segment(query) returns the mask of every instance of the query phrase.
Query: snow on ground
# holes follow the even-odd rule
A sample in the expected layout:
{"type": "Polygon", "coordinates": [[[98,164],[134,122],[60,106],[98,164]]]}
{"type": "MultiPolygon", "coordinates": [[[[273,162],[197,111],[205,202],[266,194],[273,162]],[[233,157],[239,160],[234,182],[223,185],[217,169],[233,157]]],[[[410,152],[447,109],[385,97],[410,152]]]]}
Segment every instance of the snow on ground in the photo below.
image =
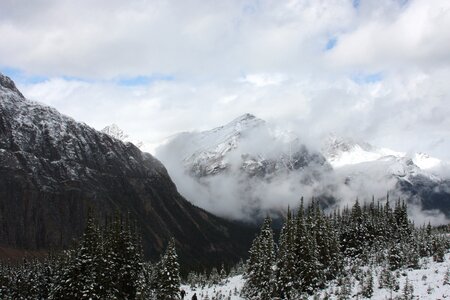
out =
{"type": "Polygon", "coordinates": [[[239,295],[243,285],[244,281],[241,275],[232,277],[228,278],[217,285],[209,286],[210,287],[192,289],[186,285],[182,285],[181,289],[183,289],[187,292],[185,299],[190,300],[195,292],[199,300],[210,299],[239,300],[243,299],[239,295]]]}
{"type": "MultiPolygon", "coordinates": [[[[422,260],[422,268],[417,270],[411,269],[398,271],[400,288],[396,291],[392,291],[384,288],[380,290],[378,280],[381,268],[377,268],[373,270],[374,284],[374,293],[372,299],[394,299],[402,296],[405,284],[407,279],[413,287],[413,291],[414,299],[450,299],[450,278],[447,278],[448,284],[444,284],[446,276],[450,276],[450,252],[445,257],[444,262],[440,263],[433,262],[431,258],[426,258],[422,260]]],[[[187,293],[185,299],[190,300],[195,291],[199,300],[209,299],[211,300],[215,299],[234,300],[244,300],[239,295],[244,282],[241,274],[227,279],[220,284],[202,288],[191,289],[188,285],[181,286],[187,293]]],[[[330,294],[339,289],[335,282],[319,293],[322,299],[326,292],[330,294]]],[[[356,296],[360,291],[358,282],[355,281],[352,285],[352,298],[361,299],[365,299],[360,296],[356,296]]],[[[336,299],[336,296],[332,295],[329,299],[336,299]]],[[[309,299],[315,299],[312,295],[309,299]]]]}
{"type": "MultiPolygon", "coordinates": [[[[399,284],[399,289],[396,291],[392,291],[386,288],[379,288],[379,277],[381,270],[381,266],[373,270],[374,285],[374,291],[372,299],[404,299],[402,297],[407,279],[409,284],[413,286],[413,293],[414,299],[450,299],[450,278],[446,278],[446,274],[450,275],[450,252],[445,257],[444,262],[440,263],[433,262],[432,258],[426,258],[421,260],[422,266],[420,269],[407,269],[397,272],[399,284]],[[447,284],[443,283],[447,280],[447,284]]],[[[359,295],[357,296],[360,292],[360,287],[359,282],[355,281],[352,286],[352,298],[365,299],[359,295]]],[[[334,283],[321,292],[322,298],[326,291],[330,294],[338,289],[337,285],[334,283]]]]}

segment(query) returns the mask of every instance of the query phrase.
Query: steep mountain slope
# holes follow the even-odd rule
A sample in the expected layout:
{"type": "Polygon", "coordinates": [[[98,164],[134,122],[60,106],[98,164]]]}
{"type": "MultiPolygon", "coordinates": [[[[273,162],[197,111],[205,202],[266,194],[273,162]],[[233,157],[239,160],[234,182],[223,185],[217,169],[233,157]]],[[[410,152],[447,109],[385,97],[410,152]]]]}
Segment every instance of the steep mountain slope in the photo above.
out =
{"type": "Polygon", "coordinates": [[[218,260],[236,259],[247,251],[252,232],[246,228],[222,220],[190,204],[178,193],[164,166],[150,154],[142,152],[135,146],[99,132],[64,115],[51,108],[25,99],[9,78],[0,74],[0,246],[31,249],[50,249],[68,246],[83,231],[88,207],[93,207],[101,221],[116,211],[124,213],[129,212],[138,223],[142,232],[147,256],[157,257],[170,236],[175,237],[182,259],[189,262],[211,263],[218,260]]]}

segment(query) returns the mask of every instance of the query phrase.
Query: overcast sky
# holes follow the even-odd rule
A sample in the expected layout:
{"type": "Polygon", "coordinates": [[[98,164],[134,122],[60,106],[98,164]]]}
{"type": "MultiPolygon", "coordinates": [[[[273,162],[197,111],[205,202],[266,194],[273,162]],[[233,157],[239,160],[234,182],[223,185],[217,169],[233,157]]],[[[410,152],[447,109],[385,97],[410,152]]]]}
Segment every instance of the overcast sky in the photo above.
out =
{"type": "Polygon", "coordinates": [[[62,112],[99,129],[114,122],[134,137],[144,141],[154,147],[166,137],[180,131],[208,129],[223,124],[240,115],[247,112],[310,136],[320,136],[329,132],[360,139],[401,151],[423,151],[450,161],[450,0],[367,0],[233,1],[185,0],[181,1],[65,0],[0,0],[0,71],[13,79],[28,98],[54,106],[62,112]]]}

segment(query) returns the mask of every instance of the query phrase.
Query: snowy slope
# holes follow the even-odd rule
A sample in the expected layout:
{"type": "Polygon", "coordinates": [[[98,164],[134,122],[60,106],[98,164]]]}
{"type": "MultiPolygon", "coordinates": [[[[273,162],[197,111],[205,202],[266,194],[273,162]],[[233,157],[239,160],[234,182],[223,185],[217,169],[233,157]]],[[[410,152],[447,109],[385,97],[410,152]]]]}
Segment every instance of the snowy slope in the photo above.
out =
{"type": "Polygon", "coordinates": [[[102,132],[125,143],[131,143],[133,144],[141,150],[143,150],[145,146],[143,142],[132,138],[126,133],[117,125],[113,123],[113,124],[107,126],[100,131],[102,132]]]}
{"type": "Polygon", "coordinates": [[[374,161],[387,156],[404,157],[405,153],[395,151],[385,148],[378,148],[365,142],[357,142],[349,138],[341,138],[331,134],[325,141],[322,149],[323,153],[331,165],[335,168],[343,166],[365,162],[374,161]]]}
{"type": "MultiPolygon", "coordinates": [[[[399,279],[400,287],[398,291],[392,291],[385,288],[380,288],[377,279],[381,269],[379,268],[373,270],[374,284],[374,293],[372,299],[376,300],[393,299],[396,297],[401,297],[406,281],[413,286],[413,291],[414,299],[446,299],[450,298],[450,284],[444,284],[447,271],[450,276],[450,254],[446,254],[444,262],[440,263],[433,262],[431,258],[422,259],[422,267],[416,270],[412,269],[401,270],[399,279]]],[[[245,282],[241,275],[227,278],[220,284],[202,288],[197,287],[193,289],[186,285],[181,286],[187,293],[187,299],[191,299],[192,295],[196,293],[199,299],[220,299],[245,300],[239,294],[245,282]]],[[[332,294],[340,288],[334,281],[326,288],[317,293],[320,297],[322,300],[326,292],[333,299],[338,298],[332,294]]],[[[366,299],[359,295],[359,282],[354,278],[352,286],[352,298],[361,299],[366,299]]],[[[308,299],[317,299],[311,295],[308,299]]]]}
{"type": "Polygon", "coordinates": [[[402,180],[411,181],[411,178],[420,176],[437,182],[441,180],[432,170],[444,165],[446,163],[423,153],[416,153],[412,155],[402,152],[395,151],[387,148],[382,148],[376,147],[365,142],[358,142],[348,138],[342,138],[331,135],[325,141],[321,151],[335,170],[342,169],[347,173],[362,174],[360,173],[372,174],[376,177],[383,176],[394,176],[402,180]]]}
{"type": "Polygon", "coordinates": [[[196,287],[193,288],[187,285],[182,285],[181,288],[186,291],[185,299],[191,299],[195,292],[198,299],[221,299],[218,297],[226,297],[223,299],[236,300],[241,300],[240,292],[244,284],[244,280],[241,275],[230,277],[224,280],[219,284],[210,286],[202,287],[204,288],[196,287]]]}

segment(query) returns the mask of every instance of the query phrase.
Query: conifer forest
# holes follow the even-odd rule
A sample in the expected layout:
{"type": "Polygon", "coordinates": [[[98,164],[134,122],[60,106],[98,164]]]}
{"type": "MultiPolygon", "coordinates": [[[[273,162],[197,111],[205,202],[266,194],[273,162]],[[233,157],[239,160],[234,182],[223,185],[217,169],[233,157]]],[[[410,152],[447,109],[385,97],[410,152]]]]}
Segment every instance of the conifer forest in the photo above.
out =
{"type": "MultiPolygon", "coordinates": [[[[351,278],[358,278],[360,299],[371,298],[375,291],[373,268],[381,268],[377,280],[380,286],[398,291],[400,288],[396,274],[401,270],[419,268],[421,258],[430,257],[436,262],[442,262],[449,249],[449,240],[444,227],[436,228],[428,224],[419,226],[409,220],[405,202],[397,201],[370,202],[361,205],[358,200],[351,207],[326,213],[320,207],[318,202],[314,200],[305,207],[302,200],[298,209],[289,210],[276,240],[270,217],[265,219],[249,250],[248,259],[232,267],[218,266],[203,272],[192,271],[182,279],[174,239],[169,240],[165,252],[157,262],[151,262],[144,259],[142,245],[138,231],[131,220],[117,215],[105,225],[101,226],[90,213],[83,236],[77,246],[61,253],[55,253],[43,259],[24,259],[21,263],[3,262],[0,268],[0,299],[180,299],[182,284],[193,289],[216,285],[229,278],[238,275],[242,276],[242,288],[232,293],[244,299],[305,299],[312,296],[332,282],[337,286],[333,294],[325,294],[325,299],[351,299],[351,278]]],[[[412,286],[407,283],[402,292],[404,299],[414,299],[412,286]]],[[[205,299],[231,299],[231,290],[229,295],[203,295],[205,299]]]]}

